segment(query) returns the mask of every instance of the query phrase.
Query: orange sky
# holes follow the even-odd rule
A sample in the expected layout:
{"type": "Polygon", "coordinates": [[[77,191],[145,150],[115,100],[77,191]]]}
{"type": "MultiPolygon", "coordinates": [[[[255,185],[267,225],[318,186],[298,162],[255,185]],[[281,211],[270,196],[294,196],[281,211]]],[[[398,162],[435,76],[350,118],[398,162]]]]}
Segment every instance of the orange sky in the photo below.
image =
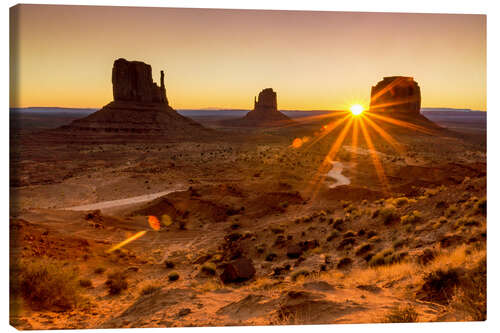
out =
{"type": "Polygon", "coordinates": [[[118,58],[143,61],[152,65],[154,80],[158,82],[160,69],[166,70],[167,96],[172,106],[177,109],[213,107],[249,109],[253,107],[253,98],[262,88],[271,87],[277,91],[279,109],[346,109],[353,101],[368,105],[370,88],[385,76],[400,75],[413,76],[421,87],[423,107],[450,107],[486,110],[486,15],[406,14],[333,12],[148,8],[75,6],[21,5],[11,10],[11,107],[44,106],[79,107],[100,107],[112,100],[111,72],[113,61],[118,58]]]}

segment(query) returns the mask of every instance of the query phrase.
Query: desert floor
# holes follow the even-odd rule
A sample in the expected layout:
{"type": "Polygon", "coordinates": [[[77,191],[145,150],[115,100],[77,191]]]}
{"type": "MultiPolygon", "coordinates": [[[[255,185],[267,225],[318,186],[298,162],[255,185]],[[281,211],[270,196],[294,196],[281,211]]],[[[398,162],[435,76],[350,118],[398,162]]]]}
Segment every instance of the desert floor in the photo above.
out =
{"type": "Polygon", "coordinates": [[[463,125],[456,129],[439,129],[420,121],[410,126],[408,118],[395,123],[372,117],[362,126],[356,118],[348,128],[349,119],[332,130],[341,115],[294,121],[294,125],[277,128],[227,128],[217,119],[197,119],[218,131],[212,140],[169,140],[158,138],[117,137],[112,139],[68,137],[43,132],[23,131],[12,134],[11,169],[11,325],[23,329],[262,325],[477,320],[485,320],[486,242],[486,137],[484,129],[463,125]],[[219,277],[227,263],[242,257],[251,259],[257,273],[248,281],[224,284],[219,277]],[[141,231],[142,236],[113,252],[109,249],[141,231]],[[149,223],[153,215],[161,224],[149,223]]]}

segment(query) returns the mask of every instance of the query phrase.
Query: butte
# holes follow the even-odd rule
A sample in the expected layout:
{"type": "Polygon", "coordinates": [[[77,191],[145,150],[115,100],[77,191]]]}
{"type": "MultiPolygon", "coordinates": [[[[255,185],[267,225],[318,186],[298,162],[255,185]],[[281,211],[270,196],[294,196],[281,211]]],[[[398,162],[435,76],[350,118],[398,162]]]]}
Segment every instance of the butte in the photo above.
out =
{"type": "Polygon", "coordinates": [[[112,72],[113,101],[106,105],[101,109],[84,118],[74,120],[71,124],[61,127],[57,131],[75,135],[74,137],[83,136],[100,138],[104,136],[111,137],[120,137],[139,138],[143,137],[163,139],[182,138],[193,138],[206,136],[214,131],[205,128],[194,121],[177,113],[169,104],[166,94],[163,71],[160,72],[160,86],[153,82],[151,66],[143,62],[135,61],[129,61],[121,58],[114,61],[112,72]]]}
{"type": "Polygon", "coordinates": [[[277,93],[271,88],[266,88],[259,93],[258,98],[254,96],[254,109],[241,118],[227,122],[234,126],[264,127],[283,126],[293,121],[277,109],[277,93]]]}
{"type": "Polygon", "coordinates": [[[383,116],[400,119],[428,127],[439,129],[438,125],[424,117],[420,112],[421,104],[421,93],[419,85],[412,77],[400,76],[385,77],[374,86],[372,85],[369,112],[383,116]]]}

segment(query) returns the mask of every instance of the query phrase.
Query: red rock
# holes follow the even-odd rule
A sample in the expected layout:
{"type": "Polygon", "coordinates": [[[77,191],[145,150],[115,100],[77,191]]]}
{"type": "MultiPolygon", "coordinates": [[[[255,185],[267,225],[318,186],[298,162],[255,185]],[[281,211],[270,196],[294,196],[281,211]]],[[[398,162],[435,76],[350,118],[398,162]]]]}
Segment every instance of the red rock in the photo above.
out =
{"type": "Polygon", "coordinates": [[[370,111],[377,112],[398,112],[418,115],[420,113],[421,99],[420,88],[418,84],[412,77],[396,76],[392,76],[390,77],[386,77],[376,85],[372,87],[371,92],[370,111]]]}

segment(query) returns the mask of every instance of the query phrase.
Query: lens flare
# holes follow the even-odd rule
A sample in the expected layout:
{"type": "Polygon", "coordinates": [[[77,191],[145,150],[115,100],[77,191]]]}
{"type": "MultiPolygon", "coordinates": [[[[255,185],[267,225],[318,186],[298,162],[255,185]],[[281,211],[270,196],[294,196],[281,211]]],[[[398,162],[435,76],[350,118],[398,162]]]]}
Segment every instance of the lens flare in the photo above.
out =
{"type": "Polygon", "coordinates": [[[355,104],[350,107],[350,109],[351,113],[356,116],[361,115],[364,110],[363,106],[359,104],[355,104]]]}

